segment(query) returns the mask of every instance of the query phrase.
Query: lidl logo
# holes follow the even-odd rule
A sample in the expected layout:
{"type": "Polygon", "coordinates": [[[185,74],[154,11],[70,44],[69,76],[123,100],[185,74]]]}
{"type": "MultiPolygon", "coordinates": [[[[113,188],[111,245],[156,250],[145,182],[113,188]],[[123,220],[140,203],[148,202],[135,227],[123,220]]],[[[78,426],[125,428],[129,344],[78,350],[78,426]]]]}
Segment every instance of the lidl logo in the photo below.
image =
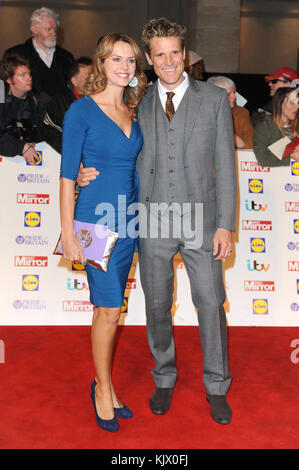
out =
{"type": "Polygon", "coordinates": [[[262,315],[270,313],[268,311],[268,300],[266,299],[253,299],[253,313],[262,315]]]}
{"type": "Polygon", "coordinates": [[[32,166],[42,166],[43,157],[42,155],[42,151],[36,151],[37,155],[37,160],[32,163],[30,163],[26,161],[26,164],[32,166]]]}
{"type": "Polygon", "coordinates": [[[27,291],[35,291],[39,290],[39,276],[37,275],[23,275],[22,278],[22,290],[27,291]]]}
{"type": "Polygon", "coordinates": [[[295,234],[299,234],[299,219],[294,219],[294,232],[295,234]]]}
{"type": "Polygon", "coordinates": [[[248,181],[249,193],[263,193],[263,180],[261,179],[249,179],[248,181]]]}
{"type": "Polygon", "coordinates": [[[266,251],[266,249],[265,238],[251,238],[250,241],[251,252],[258,253],[265,253],[266,251]]]}
{"type": "Polygon", "coordinates": [[[27,227],[40,227],[41,223],[41,212],[30,212],[26,211],[24,217],[24,226],[27,227]]]}
{"type": "Polygon", "coordinates": [[[293,161],[291,164],[291,174],[297,176],[299,175],[299,162],[297,161],[293,161]]]}

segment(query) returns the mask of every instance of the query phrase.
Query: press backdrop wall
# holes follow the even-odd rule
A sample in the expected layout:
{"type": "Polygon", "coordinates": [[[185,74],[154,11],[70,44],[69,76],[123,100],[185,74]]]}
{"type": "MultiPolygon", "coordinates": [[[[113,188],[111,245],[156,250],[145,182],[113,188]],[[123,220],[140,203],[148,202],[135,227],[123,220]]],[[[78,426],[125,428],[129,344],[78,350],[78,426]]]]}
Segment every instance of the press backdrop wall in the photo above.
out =
{"type": "MultiPolygon", "coordinates": [[[[1,224],[0,235],[1,256],[0,309],[0,325],[88,325],[91,321],[93,308],[89,301],[89,289],[83,265],[77,266],[52,253],[60,233],[59,208],[59,177],[60,155],[45,143],[40,143],[40,161],[35,165],[28,165],[21,156],[12,158],[0,157],[1,184],[0,189],[1,198],[0,215],[1,224]]],[[[291,167],[275,168],[261,168],[257,163],[252,151],[240,151],[235,154],[239,193],[235,247],[232,255],[223,265],[227,296],[225,307],[228,325],[285,326],[299,326],[299,164],[293,161],[291,167]]],[[[190,289],[185,267],[178,255],[174,260],[175,274],[175,293],[173,307],[173,322],[177,325],[197,325],[197,313],[191,301],[190,289]]],[[[128,325],[145,325],[144,298],[140,283],[138,257],[136,253],[129,276],[120,323],[128,325]]]]}

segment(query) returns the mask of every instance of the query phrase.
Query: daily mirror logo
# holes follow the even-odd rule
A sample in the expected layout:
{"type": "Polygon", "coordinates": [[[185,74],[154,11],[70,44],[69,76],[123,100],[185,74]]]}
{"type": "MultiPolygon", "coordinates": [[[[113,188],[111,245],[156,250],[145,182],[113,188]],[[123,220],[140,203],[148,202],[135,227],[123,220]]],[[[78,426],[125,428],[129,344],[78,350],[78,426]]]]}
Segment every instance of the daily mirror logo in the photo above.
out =
{"type": "Polygon", "coordinates": [[[286,203],[285,201],[285,211],[288,212],[299,212],[299,202],[291,202],[287,201],[286,203]]]}
{"type": "Polygon", "coordinates": [[[271,292],[275,291],[275,285],[274,281],[255,281],[245,280],[244,283],[244,290],[247,291],[271,291],[271,292]]]}
{"type": "Polygon", "coordinates": [[[19,267],[35,267],[40,268],[49,266],[48,265],[48,257],[46,256],[15,256],[14,261],[14,266],[19,267]]]}
{"type": "Polygon", "coordinates": [[[240,170],[243,171],[262,172],[270,172],[270,168],[268,167],[264,167],[260,166],[257,162],[245,161],[241,161],[240,164],[240,170]]]}
{"type": "Polygon", "coordinates": [[[254,230],[271,231],[272,229],[272,221],[268,221],[250,220],[242,220],[242,229],[245,230],[254,230]]]}
{"type": "Polygon", "coordinates": [[[18,193],[17,196],[17,204],[49,204],[49,200],[50,198],[49,194],[42,194],[22,193],[18,193]]]}

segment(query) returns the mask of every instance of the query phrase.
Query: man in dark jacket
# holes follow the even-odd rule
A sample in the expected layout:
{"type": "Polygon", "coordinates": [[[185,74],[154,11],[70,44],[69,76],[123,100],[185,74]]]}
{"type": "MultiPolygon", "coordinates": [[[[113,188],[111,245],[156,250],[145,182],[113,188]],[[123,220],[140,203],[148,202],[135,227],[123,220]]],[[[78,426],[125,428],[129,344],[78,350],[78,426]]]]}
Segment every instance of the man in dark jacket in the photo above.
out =
{"type": "Polygon", "coordinates": [[[49,98],[44,92],[32,92],[32,79],[28,61],[22,57],[11,55],[0,63],[0,76],[3,80],[5,84],[3,96],[0,103],[0,155],[11,157],[22,154],[29,163],[34,163],[38,158],[35,148],[35,144],[43,140],[41,130],[46,108],[49,98]]]}
{"type": "Polygon", "coordinates": [[[32,85],[33,91],[39,90],[46,92],[49,96],[53,96],[56,92],[65,91],[67,84],[68,71],[74,60],[73,55],[66,50],[56,45],[56,38],[57,28],[59,24],[58,15],[53,11],[44,7],[34,11],[31,17],[31,27],[32,37],[22,44],[13,47],[7,50],[4,54],[4,58],[11,54],[17,54],[22,56],[29,60],[32,76],[32,85]]]}
{"type": "Polygon", "coordinates": [[[84,94],[84,88],[88,77],[91,71],[92,60],[88,57],[81,57],[75,61],[71,67],[69,73],[69,88],[62,92],[55,95],[48,104],[43,126],[43,132],[44,140],[59,153],[61,153],[62,135],[62,130],[64,115],[67,110],[74,100],[81,98],[84,94]]]}

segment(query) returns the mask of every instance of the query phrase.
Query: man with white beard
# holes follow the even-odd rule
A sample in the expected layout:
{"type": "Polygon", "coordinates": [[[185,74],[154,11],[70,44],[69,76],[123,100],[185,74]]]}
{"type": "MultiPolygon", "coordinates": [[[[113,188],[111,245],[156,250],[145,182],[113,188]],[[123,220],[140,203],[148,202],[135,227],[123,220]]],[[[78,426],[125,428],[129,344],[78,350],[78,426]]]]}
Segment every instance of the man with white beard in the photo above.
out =
{"type": "Polygon", "coordinates": [[[68,51],[56,45],[57,28],[59,25],[59,15],[52,10],[43,7],[33,12],[31,18],[31,28],[32,37],[23,44],[18,45],[11,48],[6,51],[3,58],[7,58],[7,55],[18,54],[29,60],[32,76],[32,89],[42,91],[51,96],[59,92],[64,92],[67,86],[68,72],[70,67],[74,61],[73,55],[68,51]]]}

